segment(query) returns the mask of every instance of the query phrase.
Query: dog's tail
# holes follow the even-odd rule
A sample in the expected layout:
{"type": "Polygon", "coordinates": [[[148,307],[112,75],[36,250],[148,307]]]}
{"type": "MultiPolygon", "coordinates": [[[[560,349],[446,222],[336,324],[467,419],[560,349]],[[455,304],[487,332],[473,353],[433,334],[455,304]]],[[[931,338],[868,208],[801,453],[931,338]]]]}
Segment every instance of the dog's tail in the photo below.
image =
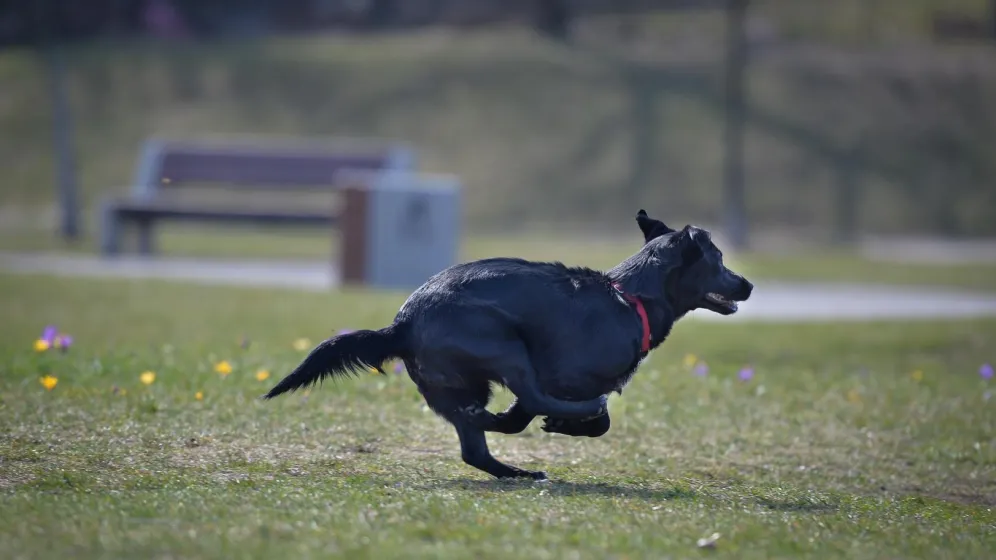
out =
{"type": "Polygon", "coordinates": [[[334,336],[322,342],[289,374],[285,377],[262,398],[270,399],[288,391],[292,391],[318,383],[329,377],[343,377],[357,374],[356,370],[373,368],[382,373],[381,364],[390,358],[401,356],[406,346],[406,324],[396,323],[381,330],[361,330],[334,336]]]}

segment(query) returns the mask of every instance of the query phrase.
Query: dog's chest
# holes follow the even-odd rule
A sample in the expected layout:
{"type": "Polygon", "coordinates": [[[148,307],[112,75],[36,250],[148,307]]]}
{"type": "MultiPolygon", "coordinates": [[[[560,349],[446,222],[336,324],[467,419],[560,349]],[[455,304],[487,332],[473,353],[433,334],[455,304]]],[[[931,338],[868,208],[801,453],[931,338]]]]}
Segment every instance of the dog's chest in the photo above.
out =
{"type": "Polygon", "coordinates": [[[635,363],[616,378],[615,383],[611,390],[620,394],[622,393],[622,390],[632,379],[644,358],[638,358],[635,363]]]}
{"type": "Polygon", "coordinates": [[[621,393],[623,388],[631,381],[641,361],[638,359],[629,363],[615,364],[600,364],[604,367],[590,367],[595,364],[588,364],[589,367],[580,366],[575,369],[559,371],[551,380],[557,388],[554,392],[562,397],[580,400],[584,400],[614,392],[621,393]]]}

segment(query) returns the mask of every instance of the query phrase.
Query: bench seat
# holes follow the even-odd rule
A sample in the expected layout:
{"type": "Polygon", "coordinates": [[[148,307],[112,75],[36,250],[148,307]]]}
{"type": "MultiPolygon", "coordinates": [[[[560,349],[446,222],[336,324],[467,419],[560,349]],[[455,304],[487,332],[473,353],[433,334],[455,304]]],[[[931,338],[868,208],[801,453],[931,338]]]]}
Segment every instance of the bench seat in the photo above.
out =
{"type": "Polygon", "coordinates": [[[154,222],[165,221],[254,224],[280,226],[304,226],[331,227],[337,225],[339,218],[331,208],[323,211],[313,210],[290,210],[266,208],[240,208],[236,207],[214,208],[189,202],[121,198],[117,199],[106,199],[103,205],[103,223],[115,226],[106,228],[101,243],[103,253],[109,255],[119,253],[121,236],[118,228],[131,223],[137,228],[138,253],[149,255],[153,252],[152,227],[154,222]]]}

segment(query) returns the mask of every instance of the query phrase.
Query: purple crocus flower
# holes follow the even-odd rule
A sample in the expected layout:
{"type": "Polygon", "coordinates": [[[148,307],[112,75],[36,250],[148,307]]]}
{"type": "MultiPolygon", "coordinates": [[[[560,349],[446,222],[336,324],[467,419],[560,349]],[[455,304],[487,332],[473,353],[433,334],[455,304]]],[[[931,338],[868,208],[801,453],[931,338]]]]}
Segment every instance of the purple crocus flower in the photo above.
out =
{"type": "Polygon", "coordinates": [[[396,374],[401,374],[404,370],[404,366],[403,362],[399,361],[394,364],[393,371],[396,374]]]}
{"type": "Polygon", "coordinates": [[[45,327],[41,336],[41,339],[50,344],[54,342],[58,333],[57,329],[54,325],[50,325],[45,327]]]}
{"type": "Polygon", "coordinates": [[[994,372],[994,367],[990,364],[986,363],[981,366],[979,370],[979,374],[983,379],[988,380],[992,379],[994,372]]]}
{"type": "Polygon", "coordinates": [[[748,381],[752,379],[754,375],[754,369],[751,367],[745,367],[739,371],[738,378],[743,381],[748,381]]]}
{"type": "Polygon", "coordinates": [[[693,370],[695,375],[700,376],[706,376],[709,371],[708,365],[704,362],[698,362],[695,366],[693,370]]]}
{"type": "Polygon", "coordinates": [[[54,346],[61,349],[65,351],[69,349],[73,342],[72,336],[64,334],[60,334],[55,337],[54,342],[54,346]]]}

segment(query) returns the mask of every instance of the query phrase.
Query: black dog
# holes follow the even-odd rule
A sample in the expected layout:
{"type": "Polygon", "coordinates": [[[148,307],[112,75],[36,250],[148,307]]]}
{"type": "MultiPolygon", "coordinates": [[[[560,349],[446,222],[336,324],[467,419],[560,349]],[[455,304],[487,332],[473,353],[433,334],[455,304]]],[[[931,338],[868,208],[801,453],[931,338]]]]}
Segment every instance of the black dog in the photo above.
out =
{"type": "Polygon", "coordinates": [[[336,376],[343,376],[400,357],[429,407],[456,427],[464,462],[497,477],[547,478],[543,472],[529,472],[499,462],[490,454],[484,432],[519,433],[537,416],[545,416],[544,431],[575,436],[601,437],[610,427],[606,395],[622,389],[649,351],[662,343],[678,318],[699,307],[727,316],[738,311],[736,302],[749,299],[753,284],[726,268],[707,231],[689,225],[677,232],[640,210],[636,218],[646,241],[641,250],[608,272],[509,258],[495,258],[455,265],[435,275],[408,298],[389,327],[335,336],[319,344],[299,366],[265,395],[266,399],[336,376]],[[517,398],[508,410],[495,414],[485,409],[492,395],[492,383],[508,388],[517,398]]]}

